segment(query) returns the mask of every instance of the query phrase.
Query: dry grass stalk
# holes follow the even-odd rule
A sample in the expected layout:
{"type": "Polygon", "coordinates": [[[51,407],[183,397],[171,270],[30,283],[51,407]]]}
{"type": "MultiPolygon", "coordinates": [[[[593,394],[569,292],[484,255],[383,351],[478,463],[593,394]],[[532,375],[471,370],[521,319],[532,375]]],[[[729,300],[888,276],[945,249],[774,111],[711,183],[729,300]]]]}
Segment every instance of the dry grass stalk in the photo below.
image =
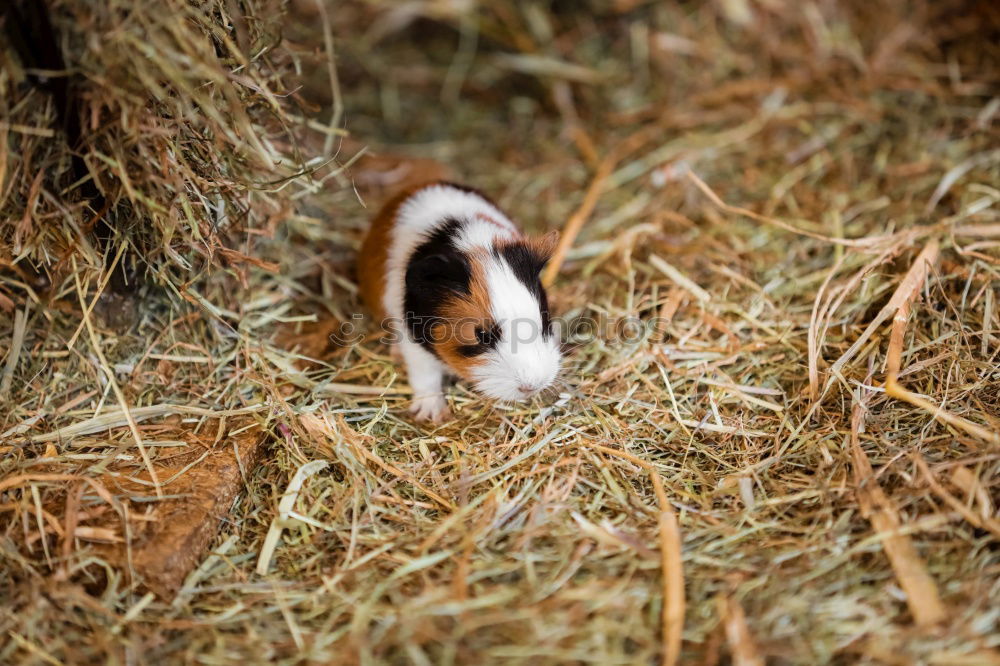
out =
{"type": "Polygon", "coordinates": [[[741,605],[736,599],[720,596],[717,600],[717,608],[723,624],[726,638],[731,653],[733,666],[763,666],[765,662],[761,656],[747,625],[745,613],[741,605]]]}
{"type": "Polygon", "coordinates": [[[861,512],[871,523],[880,539],[897,579],[905,593],[908,607],[917,625],[923,627],[933,626],[945,621],[947,614],[936,585],[908,535],[899,533],[903,525],[896,506],[880,487],[869,460],[860,443],[860,432],[863,426],[865,406],[863,400],[858,400],[852,410],[851,433],[851,450],[854,467],[854,480],[861,512]]]}
{"type": "MultiPolygon", "coordinates": [[[[939,248],[939,243],[935,240],[931,240],[922,250],[900,282],[889,300],[850,347],[831,367],[831,374],[835,374],[841,371],[847,364],[851,362],[879,327],[890,317],[896,317],[902,307],[907,306],[919,291],[924,282],[931,267],[937,260],[939,248]]],[[[887,354],[887,359],[892,358],[898,360],[898,356],[887,354]]]]}
{"type": "MultiPolygon", "coordinates": [[[[771,225],[789,232],[833,244],[847,247],[868,248],[876,247],[899,239],[896,235],[869,237],[862,239],[849,239],[837,238],[813,232],[799,228],[782,220],[757,213],[746,208],[731,205],[722,200],[707,184],[692,171],[688,171],[685,175],[715,206],[728,213],[742,216],[771,225]]],[[[902,235],[911,236],[911,232],[902,232],[902,235]]]]}
{"type": "Polygon", "coordinates": [[[932,414],[934,418],[954,427],[965,431],[989,443],[1000,444],[1000,432],[993,431],[952,413],[924,398],[904,388],[898,381],[906,326],[910,311],[910,304],[920,291],[931,267],[937,259],[938,245],[936,241],[931,241],[920,254],[889,302],[883,312],[894,306],[895,310],[886,360],[887,368],[885,387],[887,395],[914,405],[932,414]]]}
{"type": "Polygon", "coordinates": [[[675,512],[667,497],[657,470],[652,465],[625,452],[594,444],[594,448],[607,454],[624,459],[646,470],[652,482],[659,507],[659,541],[662,572],[663,608],[661,617],[663,649],[662,664],[676,664],[679,658],[685,615],[685,603],[684,580],[682,557],[682,540],[675,512]]]}
{"type": "Polygon", "coordinates": [[[684,580],[682,558],[682,540],[675,512],[669,502],[658,474],[654,471],[650,473],[660,508],[659,528],[660,536],[660,548],[663,576],[663,590],[664,608],[662,613],[663,649],[663,664],[673,666],[680,659],[685,610],[684,580]]]}
{"type": "Polygon", "coordinates": [[[6,398],[10,390],[14,372],[16,368],[21,354],[27,322],[27,309],[19,309],[15,312],[13,328],[13,333],[2,375],[0,375],[0,399],[6,398]]]}
{"type": "MultiPolygon", "coordinates": [[[[133,438],[152,481],[157,497],[162,498],[163,493],[158,476],[144,444],[136,421],[131,412],[126,399],[104,354],[96,333],[86,306],[84,294],[79,278],[79,271],[75,270],[73,276],[76,283],[76,289],[81,308],[84,312],[84,323],[94,352],[99,361],[100,367],[113,391],[122,413],[125,417],[133,438]]],[[[76,269],[76,260],[73,256],[73,264],[76,269]]]]}
{"type": "Polygon", "coordinates": [[[616,166],[630,154],[638,150],[655,136],[655,132],[651,132],[649,128],[644,128],[623,139],[601,159],[589,184],[580,205],[567,220],[561,232],[559,242],[551,258],[542,274],[542,283],[546,286],[552,286],[562,266],[571,247],[596,206],[616,166]]]}
{"type": "Polygon", "coordinates": [[[542,276],[542,281],[545,286],[551,286],[559,272],[565,260],[567,253],[572,246],[584,224],[593,211],[601,195],[606,182],[618,161],[617,155],[609,154],[601,160],[578,208],[569,218],[562,230],[558,244],[542,276]]]}
{"type": "Polygon", "coordinates": [[[956,466],[953,470],[950,479],[952,484],[967,494],[969,498],[975,497],[980,506],[980,513],[983,518],[989,518],[995,514],[996,510],[995,503],[992,499],[987,489],[981,481],[972,471],[965,467],[961,466],[956,466]]]}
{"type": "Polygon", "coordinates": [[[978,515],[965,504],[955,497],[942,486],[928,466],[922,456],[915,452],[912,457],[915,463],[920,470],[924,478],[935,494],[948,504],[951,508],[960,514],[964,519],[977,528],[987,530],[1000,539],[1000,522],[989,515],[978,515]]]}

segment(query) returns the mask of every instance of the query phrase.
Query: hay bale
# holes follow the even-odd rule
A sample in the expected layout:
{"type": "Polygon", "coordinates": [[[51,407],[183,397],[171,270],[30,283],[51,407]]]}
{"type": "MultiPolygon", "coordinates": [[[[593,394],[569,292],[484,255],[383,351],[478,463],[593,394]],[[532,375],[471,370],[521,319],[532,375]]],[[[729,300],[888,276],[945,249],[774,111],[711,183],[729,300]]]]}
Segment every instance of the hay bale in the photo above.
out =
{"type": "Polygon", "coordinates": [[[294,120],[289,116],[286,78],[292,66],[281,40],[282,4],[271,0],[193,2],[178,0],[150,3],[52,0],[48,3],[16,1],[5,6],[2,21],[7,39],[0,56],[0,268],[32,268],[53,282],[65,277],[73,265],[100,270],[127,246],[137,271],[177,285],[221,263],[245,261],[246,240],[238,251],[229,248],[226,237],[251,228],[270,228],[289,211],[288,190],[276,186],[299,169],[288,154],[294,120]]]}

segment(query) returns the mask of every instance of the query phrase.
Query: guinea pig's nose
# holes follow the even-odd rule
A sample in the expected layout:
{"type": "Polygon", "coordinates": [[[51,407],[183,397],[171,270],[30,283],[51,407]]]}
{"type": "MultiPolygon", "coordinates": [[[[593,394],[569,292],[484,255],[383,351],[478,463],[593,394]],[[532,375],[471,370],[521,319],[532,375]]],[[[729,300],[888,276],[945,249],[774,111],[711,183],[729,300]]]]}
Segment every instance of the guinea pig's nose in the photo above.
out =
{"type": "Polygon", "coordinates": [[[527,395],[531,395],[535,393],[539,390],[539,387],[533,385],[521,383],[518,387],[519,391],[527,395]]]}

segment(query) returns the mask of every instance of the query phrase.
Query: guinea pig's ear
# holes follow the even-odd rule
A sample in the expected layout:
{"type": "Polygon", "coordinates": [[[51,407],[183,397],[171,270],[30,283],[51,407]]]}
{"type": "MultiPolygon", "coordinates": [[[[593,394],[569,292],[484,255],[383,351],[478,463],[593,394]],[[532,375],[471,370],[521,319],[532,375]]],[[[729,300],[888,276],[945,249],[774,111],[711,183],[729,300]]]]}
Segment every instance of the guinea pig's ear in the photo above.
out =
{"type": "Polygon", "coordinates": [[[556,230],[539,237],[520,238],[514,241],[501,242],[496,245],[494,251],[499,256],[503,256],[514,271],[525,284],[530,284],[537,279],[540,273],[553,254],[559,239],[559,234],[556,230]]]}
{"type": "Polygon", "coordinates": [[[559,232],[554,230],[541,236],[529,237],[523,241],[523,245],[530,259],[531,269],[535,275],[539,274],[553,255],[558,244],[559,238],[559,232]]]}
{"type": "Polygon", "coordinates": [[[438,287],[464,293],[468,292],[469,288],[470,272],[468,264],[464,256],[457,252],[452,253],[438,253],[414,258],[408,267],[406,276],[407,282],[438,287]]]}
{"type": "Polygon", "coordinates": [[[554,253],[559,242],[560,234],[558,230],[553,230],[539,237],[533,237],[528,240],[528,245],[537,256],[541,262],[540,270],[550,260],[554,253]]]}

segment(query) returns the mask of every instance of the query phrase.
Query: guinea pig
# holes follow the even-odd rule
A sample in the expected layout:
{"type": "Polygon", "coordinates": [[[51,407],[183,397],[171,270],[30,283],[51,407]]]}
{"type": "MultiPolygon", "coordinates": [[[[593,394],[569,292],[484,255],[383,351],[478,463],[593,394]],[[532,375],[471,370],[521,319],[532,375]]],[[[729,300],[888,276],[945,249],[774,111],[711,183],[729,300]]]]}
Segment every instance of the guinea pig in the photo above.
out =
{"type": "Polygon", "coordinates": [[[359,288],[367,306],[384,327],[393,328],[396,348],[393,356],[403,358],[413,392],[411,411],[417,419],[441,423],[451,416],[441,387],[446,373],[460,377],[479,393],[497,401],[525,401],[552,385],[560,371],[560,347],[552,328],[545,291],[539,275],[556,246],[558,231],[539,237],[526,237],[494,203],[475,189],[447,182],[436,182],[405,190],[388,201],[374,219],[361,247],[358,268],[359,288]]]}

